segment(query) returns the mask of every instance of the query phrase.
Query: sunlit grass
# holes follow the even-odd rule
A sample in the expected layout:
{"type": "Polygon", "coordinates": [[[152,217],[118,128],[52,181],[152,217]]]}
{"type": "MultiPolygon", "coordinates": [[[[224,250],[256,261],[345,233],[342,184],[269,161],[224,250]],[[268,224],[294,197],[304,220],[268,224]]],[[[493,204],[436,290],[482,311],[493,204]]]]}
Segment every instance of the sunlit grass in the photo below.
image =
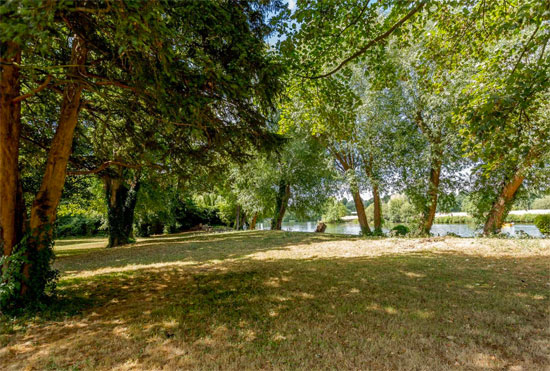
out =
{"type": "Polygon", "coordinates": [[[405,239],[366,240],[353,237],[267,231],[220,234],[173,235],[140,240],[132,246],[106,250],[101,247],[104,241],[74,241],[78,245],[64,244],[55,247],[60,256],[55,266],[62,272],[60,294],[70,300],[66,306],[80,313],[68,313],[61,304],[58,313],[23,321],[17,320],[4,325],[0,353],[0,369],[176,369],[317,369],[321,368],[368,369],[543,369],[549,366],[548,350],[550,345],[549,315],[550,241],[433,238],[413,240],[405,239]]]}

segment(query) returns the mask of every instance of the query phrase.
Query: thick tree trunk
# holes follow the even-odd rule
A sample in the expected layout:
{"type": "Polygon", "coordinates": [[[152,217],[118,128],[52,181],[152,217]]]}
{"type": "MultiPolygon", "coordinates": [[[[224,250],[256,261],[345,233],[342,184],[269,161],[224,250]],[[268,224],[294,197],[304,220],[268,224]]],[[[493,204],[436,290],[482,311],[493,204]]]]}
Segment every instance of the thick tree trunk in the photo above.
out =
{"type": "Polygon", "coordinates": [[[378,185],[374,182],[372,188],[373,193],[374,207],[374,229],[376,233],[381,233],[382,231],[382,220],[381,203],[378,185]]]}
{"type": "MultiPolygon", "coordinates": [[[[51,238],[52,230],[44,231],[44,226],[55,224],[56,210],[60,200],[65,181],[67,165],[72,148],[72,143],[80,109],[81,95],[84,85],[78,79],[85,71],[87,52],[84,42],[81,38],[75,35],[73,40],[70,66],[67,78],[72,81],[65,85],[58,124],[48,155],[44,176],[39,190],[33,202],[30,219],[30,226],[35,236],[51,238]]],[[[39,244],[38,249],[44,247],[39,244]]]]}
{"type": "Polygon", "coordinates": [[[429,188],[428,192],[429,200],[429,204],[423,215],[422,223],[420,227],[420,232],[425,235],[429,235],[432,226],[434,221],[437,208],[441,170],[441,161],[438,159],[434,161],[434,162],[431,168],[430,173],[429,188]]]}
{"type": "Polygon", "coordinates": [[[288,202],[290,198],[290,185],[283,180],[282,179],[279,185],[279,190],[277,198],[276,209],[275,215],[272,221],[271,230],[282,230],[282,222],[288,206],[288,202]]]}
{"type": "Polygon", "coordinates": [[[134,218],[134,212],[137,200],[137,197],[140,185],[139,176],[135,178],[129,186],[125,183],[122,171],[120,171],[119,176],[113,176],[105,175],[103,179],[105,186],[106,195],[108,207],[108,225],[109,241],[108,248],[124,245],[130,243],[134,218]]]}
{"type": "Polygon", "coordinates": [[[256,213],[254,213],[253,217],[250,224],[250,228],[248,229],[252,230],[255,230],[256,228],[256,226],[258,215],[257,211],[256,213]]]}
{"type": "Polygon", "coordinates": [[[360,196],[359,191],[352,191],[352,193],[357,213],[358,219],[360,226],[362,234],[365,235],[371,234],[371,231],[369,227],[364,206],[363,202],[360,196]]]}
{"type": "MultiPolygon", "coordinates": [[[[68,67],[67,79],[72,81],[65,85],[58,124],[48,155],[45,171],[40,188],[34,199],[31,209],[30,222],[30,228],[36,243],[35,247],[38,251],[49,245],[49,241],[52,239],[57,207],[61,198],[66,176],[67,165],[72,149],[72,143],[80,109],[81,95],[84,85],[78,78],[85,72],[85,65],[88,53],[84,41],[78,36],[74,34],[70,63],[72,67],[68,67]]],[[[31,263],[23,265],[23,275],[26,279],[30,279],[31,263]]],[[[21,291],[24,297],[27,292],[27,286],[23,285],[21,291]]]]}
{"type": "Polygon", "coordinates": [[[21,103],[12,101],[20,95],[20,75],[18,66],[21,61],[21,51],[18,45],[12,42],[5,42],[0,45],[2,52],[0,56],[1,67],[0,74],[0,244],[3,250],[3,255],[11,255],[13,248],[21,239],[23,232],[23,210],[21,210],[21,200],[18,161],[21,124],[21,103]]]}
{"type": "Polygon", "coordinates": [[[511,180],[503,186],[497,199],[493,204],[491,210],[490,210],[485,223],[483,231],[485,235],[493,233],[499,233],[502,227],[502,225],[508,213],[517,193],[525,178],[520,172],[517,172],[511,180]]]}

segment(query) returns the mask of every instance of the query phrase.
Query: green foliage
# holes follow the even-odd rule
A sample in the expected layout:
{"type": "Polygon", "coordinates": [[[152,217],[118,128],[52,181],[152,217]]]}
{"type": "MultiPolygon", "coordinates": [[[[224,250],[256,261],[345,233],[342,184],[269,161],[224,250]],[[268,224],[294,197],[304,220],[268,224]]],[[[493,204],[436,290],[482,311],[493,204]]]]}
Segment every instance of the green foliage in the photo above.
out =
{"type": "Polygon", "coordinates": [[[532,203],[532,209],[537,209],[550,210],[550,195],[547,195],[547,196],[537,199],[532,203]]]}
{"type": "Polygon", "coordinates": [[[388,202],[386,207],[387,213],[386,213],[388,220],[392,223],[411,223],[416,220],[417,216],[415,209],[405,196],[401,195],[396,195],[391,198],[388,202]]]}
{"type": "Polygon", "coordinates": [[[189,229],[199,224],[218,225],[222,224],[217,210],[213,208],[203,208],[195,204],[192,198],[189,197],[177,202],[174,212],[174,216],[176,223],[174,226],[170,226],[170,232],[185,230],[189,229]]]}
{"type": "Polygon", "coordinates": [[[390,236],[404,236],[408,234],[409,233],[409,229],[407,226],[403,225],[397,225],[391,229],[390,232],[390,236]]]}
{"type": "Polygon", "coordinates": [[[225,219],[224,199],[218,196],[215,205],[206,205],[195,200],[201,200],[200,197],[185,196],[181,198],[177,197],[169,201],[169,209],[159,214],[148,214],[146,218],[141,218],[135,222],[135,231],[138,236],[146,237],[152,234],[173,233],[187,230],[200,224],[212,226],[226,224],[230,223],[230,219],[225,219]]]}
{"type": "Polygon", "coordinates": [[[81,236],[91,236],[103,232],[106,228],[106,204],[104,201],[104,191],[103,186],[97,177],[79,177],[68,180],[64,188],[64,193],[57,211],[55,237],[81,236]]]}
{"type": "Polygon", "coordinates": [[[337,200],[336,198],[331,198],[327,203],[326,208],[322,217],[323,222],[340,222],[342,217],[348,215],[348,209],[344,206],[342,202],[337,200]]]}
{"type": "Polygon", "coordinates": [[[83,236],[92,236],[101,232],[101,228],[105,222],[103,216],[98,215],[75,214],[77,215],[64,215],[56,219],[56,228],[55,233],[56,237],[83,236]]]}
{"type": "Polygon", "coordinates": [[[534,220],[534,222],[537,227],[542,234],[546,235],[550,235],[550,215],[538,215],[534,220]]]}
{"type": "Polygon", "coordinates": [[[2,266],[2,278],[0,284],[0,310],[8,312],[14,311],[23,307],[29,308],[39,308],[48,296],[54,293],[57,279],[59,274],[57,270],[52,269],[52,264],[55,257],[53,250],[54,241],[49,238],[48,230],[52,227],[47,226],[42,233],[37,233],[39,240],[31,233],[26,234],[19,243],[15,246],[11,255],[0,257],[0,266],[2,266]],[[23,269],[27,264],[29,268],[28,277],[24,276],[23,269]],[[22,293],[23,286],[27,291],[23,297],[22,293]]]}
{"type": "Polygon", "coordinates": [[[445,216],[435,217],[434,222],[434,223],[439,224],[471,224],[475,223],[475,220],[470,216],[458,216],[454,215],[452,216],[448,215],[450,216],[445,216]]]}
{"type": "Polygon", "coordinates": [[[521,223],[525,223],[530,224],[534,223],[535,220],[537,216],[537,214],[508,214],[506,218],[506,222],[521,223]]]}

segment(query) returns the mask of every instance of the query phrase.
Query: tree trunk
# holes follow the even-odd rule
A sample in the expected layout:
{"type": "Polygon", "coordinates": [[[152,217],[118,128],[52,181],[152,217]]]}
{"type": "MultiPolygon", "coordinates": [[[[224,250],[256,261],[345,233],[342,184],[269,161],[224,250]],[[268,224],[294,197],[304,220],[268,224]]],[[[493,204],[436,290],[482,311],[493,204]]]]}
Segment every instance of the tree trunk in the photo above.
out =
{"type": "Polygon", "coordinates": [[[277,197],[276,210],[275,215],[272,221],[271,230],[282,230],[282,222],[288,206],[288,202],[290,198],[290,185],[283,180],[280,181],[279,187],[279,191],[277,197]]]}
{"type": "Polygon", "coordinates": [[[374,213],[373,217],[374,221],[374,229],[375,233],[382,234],[382,217],[380,196],[379,191],[379,187],[377,181],[374,176],[373,171],[373,160],[371,156],[367,157],[366,169],[366,173],[372,185],[373,198],[374,204],[374,213]]]}
{"type": "MultiPolygon", "coordinates": [[[[49,152],[44,175],[39,191],[34,199],[31,211],[30,226],[35,236],[51,238],[53,230],[44,231],[43,227],[47,225],[53,226],[56,216],[56,209],[60,200],[65,181],[67,165],[72,148],[72,143],[80,109],[81,95],[84,85],[78,79],[85,71],[87,52],[84,41],[75,34],[73,41],[70,65],[73,66],[68,68],[67,79],[72,81],[65,85],[58,124],[49,152]]],[[[39,244],[38,249],[44,247],[39,244]]]]}
{"type": "Polygon", "coordinates": [[[137,200],[138,191],[140,186],[139,174],[129,186],[125,183],[122,170],[117,176],[104,175],[103,179],[105,186],[106,195],[108,207],[108,227],[109,239],[108,248],[124,245],[129,243],[132,236],[132,230],[134,218],[134,212],[137,200]]]}
{"type": "Polygon", "coordinates": [[[373,193],[374,207],[374,229],[376,233],[381,233],[382,231],[382,220],[381,203],[378,185],[374,182],[372,188],[373,193]]]}
{"type": "Polygon", "coordinates": [[[434,221],[437,208],[441,170],[441,161],[437,159],[433,161],[433,163],[430,172],[429,188],[428,192],[429,200],[429,204],[427,208],[424,212],[420,231],[422,235],[429,235],[432,226],[434,221]]]}
{"type": "Polygon", "coordinates": [[[352,193],[357,213],[358,219],[361,229],[362,234],[365,235],[371,234],[371,231],[369,227],[367,219],[363,202],[360,196],[359,191],[352,191],[352,193]]]}
{"type": "Polygon", "coordinates": [[[252,230],[255,230],[256,228],[256,226],[258,214],[257,212],[255,213],[254,214],[250,224],[250,228],[248,229],[252,230]]]}
{"type": "Polygon", "coordinates": [[[237,204],[236,207],[236,216],[235,220],[234,227],[235,230],[239,230],[240,222],[240,212],[241,208],[239,204],[237,204]]]}
{"type": "Polygon", "coordinates": [[[20,95],[20,75],[18,66],[21,61],[21,51],[19,45],[12,42],[3,42],[0,46],[2,53],[0,57],[1,66],[0,75],[0,245],[3,249],[3,255],[11,255],[13,248],[21,239],[23,232],[23,210],[20,210],[22,197],[18,197],[20,189],[18,162],[21,122],[21,103],[12,100],[20,95]]]}
{"type": "Polygon", "coordinates": [[[526,177],[519,172],[517,172],[511,180],[503,186],[498,198],[493,204],[491,209],[488,215],[484,226],[483,233],[486,235],[493,233],[499,233],[502,227],[502,225],[508,213],[517,193],[525,178],[526,177]]]}
{"type": "MultiPolygon", "coordinates": [[[[359,188],[355,180],[350,185],[350,189],[353,197],[360,226],[362,235],[367,235],[371,234],[366,215],[364,205],[359,192],[359,188]]],[[[353,168],[353,159],[349,155],[347,156],[337,152],[334,153],[336,159],[340,164],[345,172],[347,172],[353,168]]]]}

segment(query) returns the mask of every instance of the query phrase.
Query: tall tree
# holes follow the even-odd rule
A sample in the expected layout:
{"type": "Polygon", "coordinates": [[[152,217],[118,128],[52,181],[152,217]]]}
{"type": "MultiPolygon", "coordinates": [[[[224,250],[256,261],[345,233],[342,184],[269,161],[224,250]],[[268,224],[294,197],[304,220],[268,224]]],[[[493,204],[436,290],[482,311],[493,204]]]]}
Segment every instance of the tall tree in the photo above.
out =
{"type": "Polygon", "coordinates": [[[532,0],[518,1],[475,2],[470,6],[462,5],[451,11],[440,14],[426,48],[434,56],[447,61],[446,68],[457,77],[462,76],[468,82],[464,85],[455,119],[456,124],[460,127],[466,153],[476,164],[473,170],[477,203],[477,216],[484,221],[484,233],[488,234],[500,231],[503,222],[519,192],[527,181],[532,186],[547,179],[548,169],[546,160],[550,151],[549,123],[547,119],[548,101],[550,86],[550,50],[548,46],[550,35],[548,20],[550,3],[532,0]]]}
{"type": "Polygon", "coordinates": [[[282,126],[283,130],[296,127],[306,131],[325,148],[332,157],[336,167],[347,180],[353,197],[362,233],[367,234],[371,233],[360,192],[360,183],[357,175],[362,167],[361,157],[358,148],[357,110],[359,99],[350,87],[338,76],[319,80],[306,80],[298,79],[293,81],[288,91],[288,98],[282,107],[282,126]]]}
{"type": "MultiPolygon", "coordinates": [[[[276,59],[269,53],[264,40],[272,30],[267,21],[268,14],[281,8],[281,2],[239,2],[230,6],[217,2],[183,2],[178,4],[121,2],[81,2],[77,8],[72,2],[36,3],[30,1],[2,3],[2,49],[10,49],[10,54],[2,53],[2,58],[8,57],[2,65],[2,96],[0,100],[8,109],[2,109],[3,121],[0,147],[4,148],[0,165],[9,173],[2,181],[0,199],[11,205],[17,202],[17,175],[8,175],[18,170],[16,149],[20,147],[20,122],[22,100],[32,109],[32,100],[47,88],[60,94],[58,119],[52,124],[53,136],[47,147],[47,156],[42,181],[31,207],[30,226],[37,245],[31,248],[39,251],[49,245],[51,229],[65,180],[74,137],[81,110],[101,94],[121,95],[126,90],[130,90],[150,108],[149,114],[162,124],[164,133],[178,131],[179,147],[170,142],[169,153],[177,153],[181,147],[197,155],[201,150],[213,148],[220,142],[226,143],[239,137],[259,145],[273,137],[266,129],[266,114],[274,103],[274,98],[280,88],[279,77],[282,70],[276,59]],[[35,85],[19,96],[20,86],[31,86],[35,85]],[[30,72],[21,78],[19,68],[30,72]],[[228,19],[222,23],[211,21],[214,19],[228,19]]],[[[1,211],[2,243],[5,252],[11,253],[18,240],[16,230],[21,215],[1,211]]],[[[23,271],[27,280],[32,274],[32,264],[26,264],[23,271]]],[[[21,293],[26,296],[26,280],[21,293]]]]}

